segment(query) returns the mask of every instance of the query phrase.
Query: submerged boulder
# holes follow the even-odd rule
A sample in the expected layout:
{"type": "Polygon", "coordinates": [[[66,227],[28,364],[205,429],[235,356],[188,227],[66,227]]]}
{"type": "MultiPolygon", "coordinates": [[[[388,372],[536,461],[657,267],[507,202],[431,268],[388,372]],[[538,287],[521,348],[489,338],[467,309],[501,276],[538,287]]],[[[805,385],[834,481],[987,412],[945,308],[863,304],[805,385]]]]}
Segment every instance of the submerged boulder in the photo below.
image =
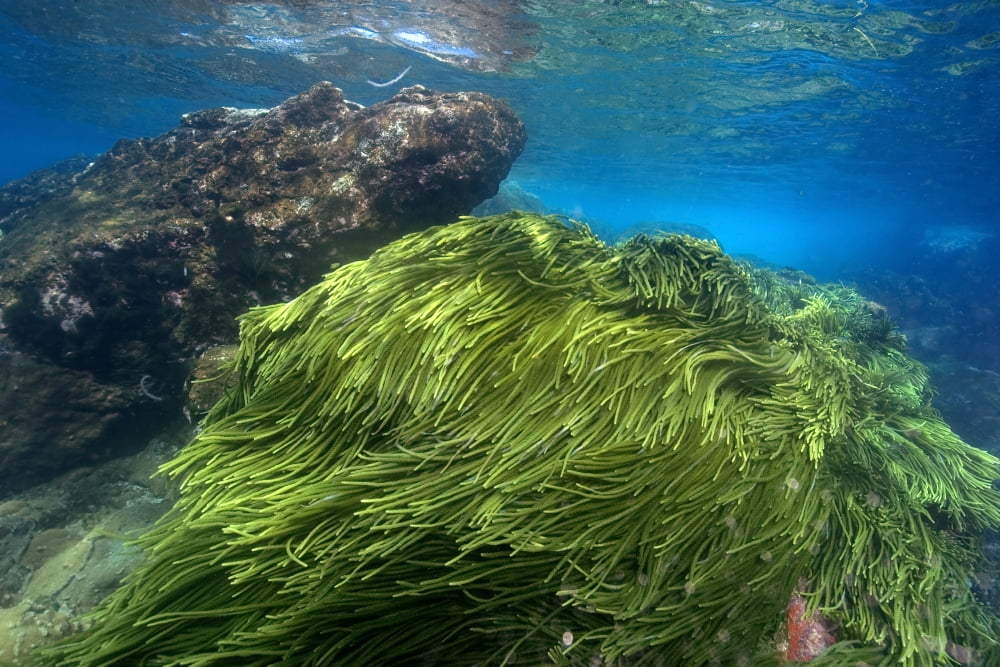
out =
{"type": "Polygon", "coordinates": [[[358,259],[404,233],[452,220],[494,194],[526,141],[524,127],[508,105],[479,93],[437,93],[416,85],[368,109],[344,100],[341,90],[322,82],[270,110],[216,109],[187,114],[176,129],[153,139],[123,140],[80,172],[52,184],[46,177],[33,198],[16,184],[9,186],[0,226],[0,416],[0,495],[30,485],[70,466],[114,455],[123,439],[140,440],[163,416],[177,414],[188,359],[210,344],[236,340],[236,316],[251,306],[290,299],[319,278],[334,263],[358,259]]]}

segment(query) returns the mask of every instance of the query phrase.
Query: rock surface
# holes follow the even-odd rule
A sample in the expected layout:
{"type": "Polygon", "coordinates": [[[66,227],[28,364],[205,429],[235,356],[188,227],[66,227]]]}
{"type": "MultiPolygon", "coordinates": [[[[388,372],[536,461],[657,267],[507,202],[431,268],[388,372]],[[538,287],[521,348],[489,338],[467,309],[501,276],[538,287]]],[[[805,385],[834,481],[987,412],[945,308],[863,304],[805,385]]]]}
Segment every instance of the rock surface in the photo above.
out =
{"type": "Polygon", "coordinates": [[[58,478],[0,501],[0,665],[16,664],[34,648],[82,628],[87,621],[78,618],[119,585],[123,577],[142,561],[142,554],[128,541],[149,528],[176,500],[176,486],[160,477],[150,477],[158,466],[168,460],[191,436],[192,427],[182,420],[149,442],[141,452],[91,467],[82,467],[58,478]]]}
{"type": "Polygon", "coordinates": [[[906,335],[910,353],[928,366],[936,393],[934,403],[951,427],[971,444],[1000,456],[1000,336],[995,335],[1000,329],[1000,281],[996,281],[996,257],[1000,255],[1000,237],[968,228],[957,227],[925,230],[923,236],[913,240],[911,247],[897,251],[910,258],[910,265],[897,267],[871,267],[849,275],[859,290],[885,306],[889,315],[906,335]]]}
{"type": "Polygon", "coordinates": [[[526,141],[524,127],[508,105],[479,93],[435,93],[417,85],[367,109],[350,102],[330,83],[322,83],[270,110],[215,109],[184,115],[179,127],[155,139],[123,140],[80,172],[40,178],[32,200],[30,181],[6,185],[0,231],[0,496],[36,484],[65,469],[121,453],[128,442],[141,441],[178,410],[190,359],[209,345],[233,342],[237,335],[236,317],[250,306],[290,299],[335,264],[362,258],[386,242],[411,231],[451,221],[494,194],[526,141]]]}

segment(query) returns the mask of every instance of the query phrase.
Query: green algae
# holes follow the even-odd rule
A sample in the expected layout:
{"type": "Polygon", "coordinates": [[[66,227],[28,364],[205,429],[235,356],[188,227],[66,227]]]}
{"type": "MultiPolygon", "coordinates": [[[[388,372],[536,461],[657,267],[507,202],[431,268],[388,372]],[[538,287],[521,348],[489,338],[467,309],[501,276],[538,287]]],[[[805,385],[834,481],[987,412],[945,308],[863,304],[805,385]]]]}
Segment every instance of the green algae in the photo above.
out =
{"type": "Polygon", "coordinates": [[[732,261],[713,243],[682,236],[638,237],[616,248],[559,219],[517,213],[461,222],[404,237],[363,261],[344,265],[289,304],[254,309],[243,317],[233,387],[207,417],[203,431],[163,471],[182,481],[182,497],[172,512],[141,540],[149,560],[94,615],[94,627],[45,651],[38,659],[66,665],[366,665],[408,662],[482,664],[753,664],[778,660],[775,642],[790,594],[804,576],[810,603],[834,623],[840,642],[828,651],[833,665],[858,660],[914,665],[948,661],[949,644],[987,651],[996,643],[997,621],[970,592],[968,581],[981,565],[980,534],[1000,524],[996,458],[962,443],[930,406],[926,376],[880,311],[848,289],[790,282],[732,261]]]}

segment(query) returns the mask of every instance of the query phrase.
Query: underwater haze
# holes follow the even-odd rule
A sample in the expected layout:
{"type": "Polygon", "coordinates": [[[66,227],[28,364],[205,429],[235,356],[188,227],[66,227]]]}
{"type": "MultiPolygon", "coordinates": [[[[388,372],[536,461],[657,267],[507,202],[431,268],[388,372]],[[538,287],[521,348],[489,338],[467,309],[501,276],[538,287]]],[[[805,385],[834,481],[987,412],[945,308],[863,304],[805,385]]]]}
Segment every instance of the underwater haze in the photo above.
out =
{"type": "MultiPolygon", "coordinates": [[[[1000,2],[960,2],[837,0],[611,0],[379,2],[192,0],[164,3],[104,0],[0,2],[2,146],[1,183],[75,154],[104,152],[119,138],[157,135],[175,126],[181,113],[214,106],[269,107],[323,79],[343,88],[348,99],[369,105],[417,82],[437,90],[480,90],[507,100],[527,124],[530,143],[509,177],[519,191],[539,197],[545,208],[586,220],[604,237],[679,224],[704,227],[727,251],[836,280],[874,269],[944,271],[950,281],[953,258],[964,272],[995,244],[1000,178],[997,131],[1000,124],[1000,2]]],[[[996,288],[989,279],[990,295],[972,295],[970,309],[993,308],[996,288]]]]}

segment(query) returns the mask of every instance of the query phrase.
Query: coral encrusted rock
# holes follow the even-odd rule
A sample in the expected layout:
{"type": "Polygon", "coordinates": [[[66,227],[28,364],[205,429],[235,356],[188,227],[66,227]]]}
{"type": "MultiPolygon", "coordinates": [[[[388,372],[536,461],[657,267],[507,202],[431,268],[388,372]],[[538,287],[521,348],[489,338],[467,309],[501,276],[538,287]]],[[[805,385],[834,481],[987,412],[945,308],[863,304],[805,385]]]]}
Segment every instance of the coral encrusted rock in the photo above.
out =
{"type": "Polygon", "coordinates": [[[437,93],[416,85],[370,108],[344,100],[341,90],[322,82],[270,110],[213,109],[184,115],[178,128],[153,139],[124,140],[59,186],[42,190],[34,200],[20,192],[0,219],[0,416],[0,495],[41,481],[69,466],[115,455],[124,440],[141,440],[162,417],[178,414],[189,359],[208,345],[236,341],[236,317],[252,305],[288,300],[319,279],[332,264],[359,259],[404,233],[451,221],[493,195],[526,141],[524,126],[505,103],[479,93],[437,93]]]}

